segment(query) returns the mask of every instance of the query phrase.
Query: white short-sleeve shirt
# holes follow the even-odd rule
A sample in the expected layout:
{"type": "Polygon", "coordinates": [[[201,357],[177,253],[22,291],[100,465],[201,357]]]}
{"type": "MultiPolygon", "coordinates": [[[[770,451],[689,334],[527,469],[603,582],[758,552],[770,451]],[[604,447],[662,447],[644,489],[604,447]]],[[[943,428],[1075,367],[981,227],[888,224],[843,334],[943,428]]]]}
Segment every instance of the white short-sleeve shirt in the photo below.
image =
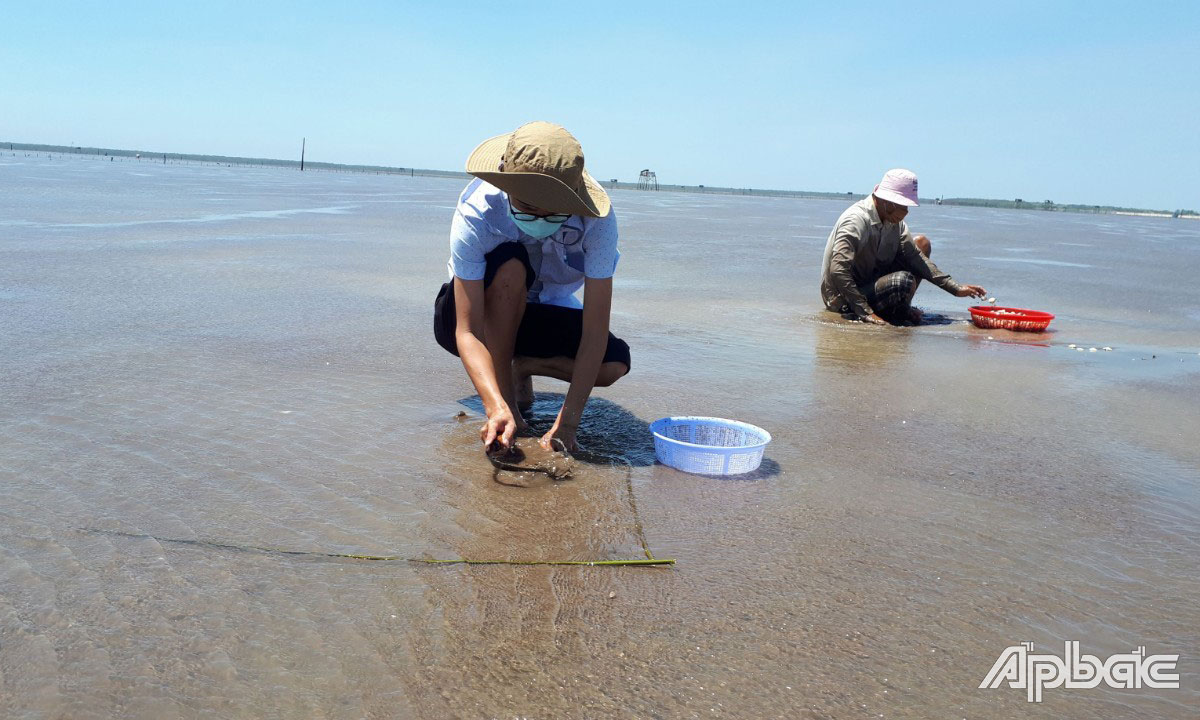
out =
{"type": "Polygon", "coordinates": [[[544,239],[532,238],[521,231],[511,217],[507,193],[476,177],[465,189],[459,198],[451,228],[451,251],[448,267],[450,276],[466,280],[484,279],[487,254],[505,242],[521,242],[528,251],[536,276],[527,301],[579,308],[583,305],[576,294],[583,285],[585,277],[599,279],[613,277],[619,259],[617,223],[613,210],[602,219],[572,215],[556,233],[544,239]]]}

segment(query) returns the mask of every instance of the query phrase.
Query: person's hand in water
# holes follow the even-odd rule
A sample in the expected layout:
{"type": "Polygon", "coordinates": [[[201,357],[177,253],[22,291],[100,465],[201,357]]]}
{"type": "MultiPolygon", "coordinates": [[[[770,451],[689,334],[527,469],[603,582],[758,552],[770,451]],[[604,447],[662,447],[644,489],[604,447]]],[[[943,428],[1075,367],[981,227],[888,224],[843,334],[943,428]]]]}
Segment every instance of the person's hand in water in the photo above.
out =
{"type": "Polygon", "coordinates": [[[970,297],[981,298],[986,295],[986,291],[982,286],[967,284],[963,284],[955,294],[958,297],[970,297]]]}
{"type": "Polygon", "coordinates": [[[541,438],[539,442],[542,447],[547,450],[556,449],[552,440],[556,438],[562,443],[567,452],[576,452],[580,450],[579,446],[576,439],[576,428],[567,426],[561,423],[561,418],[555,421],[555,425],[541,438]]]}
{"type": "Polygon", "coordinates": [[[509,408],[501,407],[488,417],[487,422],[480,428],[480,436],[486,451],[492,451],[494,443],[498,443],[500,447],[505,450],[511,447],[516,431],[529,428],[523,420],[513,414],[509,408]]]}

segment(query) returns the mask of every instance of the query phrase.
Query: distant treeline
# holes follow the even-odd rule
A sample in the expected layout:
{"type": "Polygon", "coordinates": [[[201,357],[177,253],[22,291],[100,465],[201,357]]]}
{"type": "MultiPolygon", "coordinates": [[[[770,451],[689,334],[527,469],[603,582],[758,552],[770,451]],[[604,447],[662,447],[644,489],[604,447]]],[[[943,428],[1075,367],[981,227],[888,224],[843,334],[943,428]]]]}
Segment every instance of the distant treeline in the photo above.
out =
{"type": "MultiPolygon", "coordinates": [[[[301,168],[301,161],[264,158],[256,158],[90,147],[23,143],[0,141],[0,151],[50,153],[98,156],[146,162],[210,164],[231,166],[301,168]]],[[[1179,217],[1199,217],[1196,210],[1165,211],[1111,206],[1055,203],[1049,200],[1034,202],[1021,199],[1007,200],[968,198],[922,199],[922,204],[931,204],[1087,213],[1119,213],[1148,214],[1179,217]]],[[[828,199],[852,199],[866,193],[778,190],[774,189],[658,184],[657,190],[709,194],[828,199]]],[[[305,170],[442,177],[469,177],[465,172],[428,169],[306,161],[302,164],[305,170]]],[[[637,182],[624,182],[615,179],[602,181],[607,188],[642,190],[637,182]]]]}
{"type": "MultiPolygon", "coordinates": [[[[300,160],[290,160],[179,153],[167,153],[155,151],[22,143],[0,141],[0,152],[32,152],[94,156],[139,160],[143,162],[170,163],[188,163],[252,167],[276,167],[300,169],[300,160]]],[[[469,177],[463,172],[382,166],[341,164],[306,160],[303,164],[305,170],[317,170],[382,174],[458,177],[469,177]]]]}
{"type": "Polygon", "coordinates": [[[1061,204],[1048,200],[1037,202],[1026,201],[1022,199],[1006,200],[971,198],[943,198],[932,202],[945,205],[960,206],[988,207],[1031,210],[1086,213],[1109,213],[1148,214],[1179,217],[1186,216],[1200,216],[1197,211],[1181,209],[1172,211],[1156,210],[1103,205],[1061,204]]]}

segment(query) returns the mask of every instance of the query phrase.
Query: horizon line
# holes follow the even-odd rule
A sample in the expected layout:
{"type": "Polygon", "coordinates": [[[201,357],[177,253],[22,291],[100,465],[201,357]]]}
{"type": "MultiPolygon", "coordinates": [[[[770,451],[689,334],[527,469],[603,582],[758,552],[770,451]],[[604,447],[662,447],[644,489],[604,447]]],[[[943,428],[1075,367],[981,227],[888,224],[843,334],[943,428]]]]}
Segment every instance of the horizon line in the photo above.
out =
{"type": "MultiPolygon", "coordinates": [[[[173,152],[21,142],[3,140],[0,146],[7,145],[10,152],[15,150],[80,155],[93,155],[158,158],[202,162],[226,163],[244,165],[269,165],[279,167],[294,167],[301,171],[307,168],[415,176],[446,177],[473,177],[464,171],[320,161],[173,152]]],[[[921,198],[922,204],[1110,214],[1127,213],[1169,217],[1199,217],[1198,211],[1187,209],[1165,210],[1109,205],[1095,205],[1079,203],[1054,203],[1049,200],[1033,201],[986,198],[941,197],[935,199],[921,198]]],[[[736,195],[828,199],[842,199],[858,196],[853,192],[813,191],[696,185],[654,183],[653,191],[671,191],[736,195]]],[[[597,180],[603,186],[616,189],[645,189],[640,182],[613,180],[597,180]]]]}

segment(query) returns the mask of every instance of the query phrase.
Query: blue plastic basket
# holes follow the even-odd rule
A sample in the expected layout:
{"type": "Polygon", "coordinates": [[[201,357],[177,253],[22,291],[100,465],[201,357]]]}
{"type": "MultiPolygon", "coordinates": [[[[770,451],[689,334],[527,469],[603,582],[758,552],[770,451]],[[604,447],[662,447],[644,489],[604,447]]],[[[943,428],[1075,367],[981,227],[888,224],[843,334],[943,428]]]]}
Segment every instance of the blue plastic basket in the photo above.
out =
{"type": "Polygon", "coordinates": [[[737,421],[712,417],[679,416],[658,419],[649,426],[654,438],[656,457],[661,463],[689,473],[717,475],[730,475],[750,472],[757,469],[761,463],[765,447],[771,440],[770,432],[753,425],[737,421]]]}

